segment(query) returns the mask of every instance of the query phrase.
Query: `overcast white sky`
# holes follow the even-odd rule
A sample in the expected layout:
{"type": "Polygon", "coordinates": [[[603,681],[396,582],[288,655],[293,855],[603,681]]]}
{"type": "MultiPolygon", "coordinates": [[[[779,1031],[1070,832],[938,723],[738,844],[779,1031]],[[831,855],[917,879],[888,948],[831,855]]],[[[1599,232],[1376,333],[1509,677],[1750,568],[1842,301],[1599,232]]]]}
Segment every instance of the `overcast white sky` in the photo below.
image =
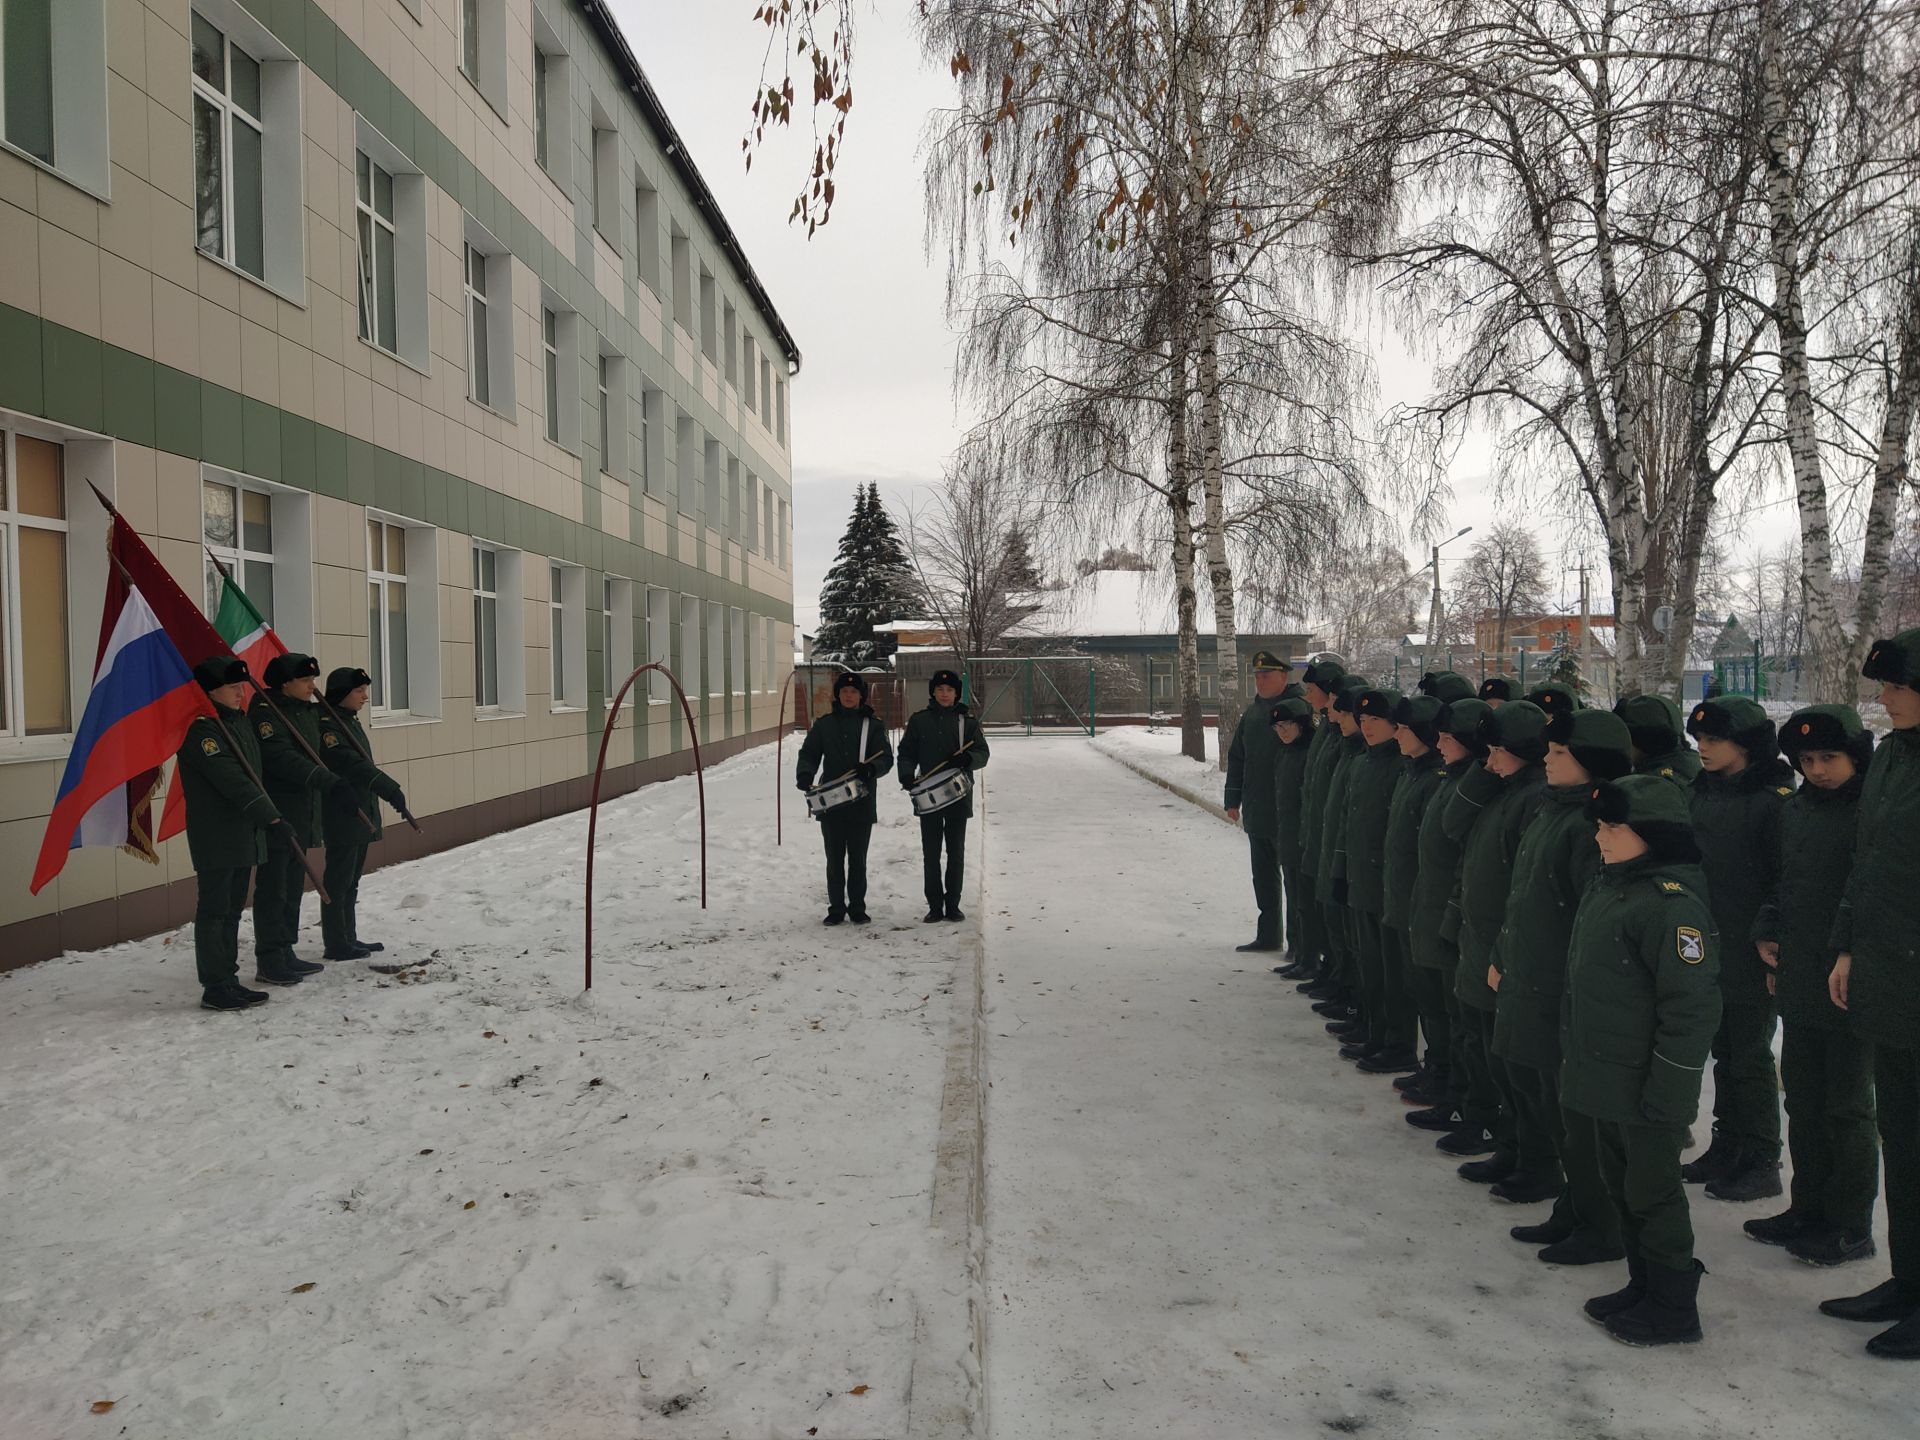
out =
{"type": "MultiPolygon", "coordinates": [[[[910,25],[911,0],[888,0],[862,9],[847,146],[838,169],[834,220],[810,240],[786,219],[812,147],[810,129],[762,150],[746,173],[740,145],[767,35],[751,18],[757,0],[609,0],[620,24],[801,349],[805,366],[793,389],[796,611],[803,630],[817,623],[817,592],[845,524],[855,483],[876,480],[889,500],[910,504],[938,476],[959,432],[950,389],[954,338],[944,316],[945,257],[926,258],[918,147],[926,116],[949,96],[946,69],[923,65],[910,25]]],[[[1482,450],[1465,453],[1456,467],[1451,531],[1468,524],[1483,530],[1499,517],[1482,450]]],[[[1562,597],[1575,599],[1581,536],[1560,516],[1532,508],[1517,516],[1536,529],[1553,565],[1564,565],[1562,597]]],[[[1378,326],[1382,406],[1418,397],[1426,373],[1378,326]]],[[[1792,531],[1792,506],[1773,506],[1752,521],[1770,542],[1792,531]]],[[[1596,607],[1608,603],[1603,551],[1588,538],[1596,607]]],[[[1448,547],[1448,561],[1466,554],[1474,536],[1448,547]]],[[[1426,554],[1408,547],[1416,566],[1426,554]]]]}

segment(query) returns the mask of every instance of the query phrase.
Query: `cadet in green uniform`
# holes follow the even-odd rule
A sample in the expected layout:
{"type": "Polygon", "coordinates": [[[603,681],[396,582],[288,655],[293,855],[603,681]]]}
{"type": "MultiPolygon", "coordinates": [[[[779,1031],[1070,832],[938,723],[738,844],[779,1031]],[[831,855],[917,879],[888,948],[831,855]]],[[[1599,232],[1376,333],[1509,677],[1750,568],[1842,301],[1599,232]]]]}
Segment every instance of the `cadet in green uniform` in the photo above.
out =
{"type": "Polygon", "coordinates": [[[377,798],[399,812],[406,809],[402,788],[371,760],[371,742],[358,717],[370,698],[371,676],[364,670],[347,666],[328,673],[320,727],[322,757],[342,783],[327,792],[322,811],[326,848],[325,883],[330,899],[322,908],[324,958],[331,960],[359,959],[385,949],[382,943],[362,940],[357,929],[357,896],[369,846],[384,834],[377,798]]]}
{"type": "Polygon", "coordinates": [[[1492,712],[1488,704],[1471,697],[1446,703],[1437,719],[1435,748],[1442,761],[1433,794],[1422,817],[1418,841],[1418,863],[1409,913],[1416,1000],[1425,1023],[1448,1036],[1444,1062],[1436,1061],[1435,1083],[1422,1088],[1402,1087],[1409,1100],[1417,1096],[1429,1107],[1408,1113],[1408,1124],[1440,1133],[1443,1145],[1458,1131],[1468,1136],[1463,1154],[1484,1154],[1480,1139],[1498,1120],[1498,1096],[1486,1079],[1476,1091],[1466,1034],[1471,1023],[1455,996],[1459,915],[1457,901],[1461,845],[1445,824],[1452,793],[1463,775],[1487,754],[1478,737],[1481,720],[1492,712]]]}
{"type": "MultiPolygon", "coordinates": [[[[960,700],[961,678],[955,670],[937,670],[929,680],[930,705],[908,719],[898,751],[900,782],[909,791],[917,781],[951,766],[974,772],[986,766],[990,752],[979,723],[960,700]]],[[[960,903],[963,890],[967,822],[974,812],[971,791],[964,799],[920,819],[924,891],[928,906],[925,923],[963,919],[960,903]],[[944,876],[940,860],[943,844],[945,848],[944,876]]]]}
{"type": "MultiPolygon", "coordinates": [[[[265,668],[263,683],[274,698],[256,695],[247,715],[258,743],[268,795],[304,849],[315,849],[323,844],[322,796],[340,782],[326,766],[310,757],[321,754],[320,707],[313,697],[320,671],[315,657],[290,653],[274,657],[265,668]],[[302,748],[287,727],[305,739],[308,748],[302,748]]],[[[267,983],[290,984],[325,967],[299,959],[294,951],[306,874],[291,846],[269,846],[255,877],[253,905],[257,977],[267,983]]]]}
{"type": "Polygon", "coordinates": [[[1582,708],[1578,696],[1572,688],[1562,683],[1549,681],[1533,687],[1524,698],[1542,710],[1550,720],[1561,714],[1570,714],[1582,708]]]}
{"type": "Polygon", "coordinates": [[[267,1001],[268,995],[238,984],[239,927],[254,869],[267,855],[271,828],[282,825],[281,815],[255,778],[260,775],[260,749],[241,709],[251,691],[246,664],[231,656],[216,656],[194,667],[194,676],[218,712],[218,720],[204,716],[192,722],[177,757],[177,781],[184,789],[188,846],[198,884],[193,938],[198,978],[203,988],[202,1009],[236,1011],[267,1001]]]}
{"type": "Polygon", "coordinates": [[[1366,1030],[1361,1010],[1362,987],[1355,948],[1356,940],[1348,903],[1346,840],[1351,782],[1367,746],[1353,708],[1366,685],[1360,676],[1342,676],[1330,711],[1340,742],[1328,782],[1321,829],[1321,864],[1316,886],[1328,940],[1336,955],[1336,974],[1344,994],[1344,1007],[1329,1018],[1328,1031],[1344,1044],[1360,1038],[1366,1030]]]}
{"type": "Polygon", "coordinates": [[[1863,666],[1864,677],[1882,682],[1879,696],[1892,729],[1875,749],[1862,794],[1856,859],[1831,939],[1838,954],[1829,980],[1830,996],[1849,1013],[1855,1033],[1874,1045],[1877,1118],[1883,1161],[1891,1278],[1865,1294],[1822,1302],[1821,1311],[1841,1319],[1896,1323],[1867,1342],[1867,1351],[1883,1358],[1920,1360],[1920,906],[1915,899],[1915,878],[1920,875],[1920,628],[1874,643],[1863,666]]]}
{"type": "MultiPolygon", "coordinates": [[[[836,679],[833,707],[814,721],[799,754],[796,784],[804,792],[811,788],[817,773],[826,782],[857,775],[867,786],[867,795],[818,815],[826,856],[829,909],[822,923],[835,926],[850,918],[856,924],[868,924],[866,859],[872,829],[877,820],[876,781],[893,767],[893,755],[885,726],[867,702],[866,682],[858,673],[845,672],[836,679]]],[[[943,915],[956,920],[963,917],[956,905],[950,913],[943,906],[943,915]]]]}
{"type": "Polygon", "coordinates": [[[1715,921],[1726,947],[1722,957],[1723,1016],[1714,1047],[1714,1126],[1710,1148],[1683,1169],[1687,1183],[1705,1183],[1707,1194],[1720,1200],[1743,1201],[1780,1195],[1780,1105],[1772,1043],[1776,1019],[1775,1000],[1767,988],[1768,971],[1750,940],[1761,904],[1776,888],[1780,859],[1778,817],[1792,789],[1793,771],[1778,755],[1775,726],[1755,700],[1735,694],[1701,702],[1689,715],[1688,730],[1698,744],[1703,769],[1690,788],[1690,808],[1715,921]]]}
{"type": "Polygon", "coordinates": [[[1339,661],[1324,659],[1312,662],[1304,671],[1303,696],[1318,716],[1302,779],[1300,823],[1301,875],[1306,942],[1319,972],[1313,981],[1303,981],[1300,987],[1321,1005],[1344,1000],[1342,979],[1338,973],[1339,952],[1327,931],[1324,912],[1318,900],[1318,879],[1322,866],[1320,852],[1323,835],[1326,794],[1342,740],[1341,732],[1332,721],[1332,701],[1345,671],[1339,661]]]}
{"type": "MultiPolygon", "coordinates": [[[[1497,1001],[1491,983],[1493,950],[1503,924],[1518,842],[1543,798],[1546,715],[1530,702],[1506,704],[1484,718],[1480,735],[1489,749],[1486,760],[1465,774],[1449,799],[1446,820],[1450,833],[1463,846],[1460,887],[1459,961],[1455,984],[1455,995],[1473,1019],[1469,1063],[1484,1070],[1500,1096],[1499,1118],[1479,1139],[1491,1152],[1460,1167],[1462,1178],[1491,1185],[1520,1170],[1533,1175],[1551,1160],[1519,1152],[1513,1095],[1504,1064],[1491,1049],[1497,1001]]],[[[1454,1153],[1473,1138],[1464,1131],[1445,1137],[1454,1153]]]]}
{"type": "Polygon", "coordinates": [[[1496,709],[1500,708],[1511,701],[1513,697],[1513,686],[1510,680],[1502,676],[1492,676],[1482,681],[1477,693],[1477,698],[1490,707],[1496,709]]]}
{"type": "Polygon", "coordinates": [[[1235,947],[1238,952],[1266,953],[1282,950],[1281,872],[1278,853],[1274,768],[1278,747],[1272,724],[1272,712],[1287,686],[1291,664],[1263,649],[1253,656],[1252,669],[1255,696],[1241,713],[1228,752],[1223,805],[1229,819],[1241,825],[1248,841],[1258,918],[1254,940],[1235,947]]]}
{"type": "Polygon", "coordinates": [[[1348,902],[1362,993],[1362,1015],[1367,1027],[1340,1052],[1367,1073],[1402,1074],[1416,1070],[1416,1015],[1404,983],[1390,985],[1391,964],[1383,921],[1385,906],[1385,853],[1394,793],[1407,765],[1397,739],[1393,714],[1402,697],[1392,690],[1373,688],[1361,692],[1355,699],[1355,717],[1366,747],[1353,769],[1348,789],[1348,819],[1344,846],[1348,902]]]}
{"type": "Polygon", "coordinates": [[[1566,1125],[1559,1097],[1560,1048],[1559,1025],[1574,915],[1600,861],[1586,807],[1594,783],[1622,778],[1630,769],[1630,740],[1625,723],[1609,711],[1562,709],[1547,721],[1546,797],[1522,836],[1515,856],[1512,886],[1494,960],[1499,977],[1492,1049],[1504,1065],[1516,1111],[1519,1165],[1493,1189],[1495,1196],[1518,1204],[1558,1197],[1547,1222],[1513,1230],[1515,1239],[1545,1246],[1538,1258],[1552,1264],[1586,1264],[1617,1260],[1623,1255],[1619,1223],[1583,1126],[1566,1125]]]}
{"type": "Polygon", "coordinates": [[[1846,1013],[1832,1002],[1827,985],[1835,954],[1830,944],[1834,920],[1852,868],[1860,800],[1872,751],[1872,739],[1852,706],[1814,705],[1794,713],[1780,732],[1782,749],[1806,782],[1788,800],[1780,815],[1780,860],[1776,890],[1761,906],[1751,935],[1763,961],[1774,969],[1770,979],[1783,1023],[1781,1065],[1792,1175],[1789,1209],[1777,1215],[1745,1222],[1745,1233],[1762,1243],[1777,1244],[1808,1264],[1834,1265],[1876,1254],[1870,1229],[1879,1169],[1874,1113],[1872,1044],[1851,1033],[1846,1013]]]}
{"type": "Polygon", "coordinates": [[[1393,737],[1402,759],[1402,774],[1392,793],[1384,851],[1382,929],[1390,1005],[1404,1007],[1390,1016],[1389,1031],[1402,1024],[1410,1040],[1418,1033],[1425,1043],[1424,1051],[1409,1053],[1414,1067],[1409,1079],[1395,1081],[1395,1087],[1426,1105],[1446,1099],[1444,1077],[1450,1062],[1444,1007],[1439,1001],[1430,969],[1415,971],[1412,961],[1412,911],[1418,873],[1420,826],[1439,787],[1443,761],[1437,750],[1438,720],[1445,706],[1429,692],[1399,701],[1393,711],[1393,737]],[[1429,1090],[1417,1088],[1423,1080],[1429,1090]]]}
{"type": "Polygon", "coordinates": [[[1272,708],[1272,726],[1278,747],[1274,765],[1276,840],[1284,892],[1286,932],[1293,961],[1276,972],[1286,978],[1307,981],[1318,978],[1318,960],[1312,949],[1312,937],[1316,932],[1306,925],[1305,916],[1312,909],[1301,868],[1303,804],[1307,762],[1314,737],[1313,708],[1303,697],[1284,695],[1272,708]]]}
{"type": "Polygon", "coordinates": [[[1571,1124],[1584,1122],[1622,1226],[1630,1279],[1624,1289],[1586,1301],[1585,1312],[1617,1339],[1637,1346],[1697,1341],[1701,1336],[1696,1300],[1701,1273],[1678,1159],[1697,1109],[1703,1071],[1720,1017],[1719,940],[1707,906],[1684,794],[1658,777],[1634,776],[1594,787],[1589,807],[1603,864],[1575,915],[1563,1013],[1561,1097],[1571,1124]]]}
{"type": "Polygon", "coordinates": [[[1633,745],[1634,773],[1658,775],[1689,788],[1701,769],[1698,755],[1686,744],[1683,716],[1678,705],[1666,695],[1643,694],[1620,699],[1614,710],[1628,725],[1633,745]]]}

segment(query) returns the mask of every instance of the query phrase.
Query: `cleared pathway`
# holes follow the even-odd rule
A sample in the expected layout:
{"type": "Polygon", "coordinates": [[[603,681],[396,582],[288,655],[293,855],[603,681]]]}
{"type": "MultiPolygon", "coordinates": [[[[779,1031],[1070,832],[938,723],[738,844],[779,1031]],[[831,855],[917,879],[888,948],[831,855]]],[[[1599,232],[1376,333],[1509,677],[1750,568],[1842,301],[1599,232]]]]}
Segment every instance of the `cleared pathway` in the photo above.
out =
{"type": "Polygon", "coordinates": [[[1542,1212],[1493,1204],[1410,1128],[1386,1080],[1364,1080],[1340,1060],[1302,996],[1231,949],[1251,928],[1245,844],[1236,832],[1077,740],[1018,740],[996,746],[986,855],[987,1391],[993,1440],[1167,1436],[1569,1437],[1604,1440],[1867,1436],[1913,1434],[1912,1375],[1860,1352],[1868,1331],[1818,1317],[1813,1303],[1883,1279],[1884,1260],[1834,1273],[1811,1270],[1737,1235],[1755,1209],[1698,1201],[1706,1343],[1661,1353],[1619,1347],[1580,1316],[1581,1299],[1616,1285],[1621,1267],[1551,1270],[1505,1232],[1542,1212]]]}

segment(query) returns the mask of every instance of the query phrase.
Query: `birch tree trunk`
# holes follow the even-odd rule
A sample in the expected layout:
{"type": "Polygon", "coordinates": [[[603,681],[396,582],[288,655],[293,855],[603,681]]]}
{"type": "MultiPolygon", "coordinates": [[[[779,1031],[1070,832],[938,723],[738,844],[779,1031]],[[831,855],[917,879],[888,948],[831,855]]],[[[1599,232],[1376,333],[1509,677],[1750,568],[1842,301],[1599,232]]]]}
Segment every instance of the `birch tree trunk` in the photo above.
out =
{"type": "MultiPolygon", "coordinates": [[[[1878,630],[1888,587],[1899,500],[1909,478],[1909,443],[1914,428],[1916,404],[1920,399],[1920,238],[1915,237],[1903,280],[1904,304],[1899,315],[1896,360],[1890,382],[1877,451],[1866,523],[1857,608],[1857,629],[1847,663],[1846,680],[1857,686],[1858,669],[1878,630]]],[[[1854,701],[1851,691],[1843,698],[1854,701]]]]}
{"type": "Polygon", "coordinates": [[[1183,318],[1176,311],[1171,324],[1168,408],[1168,499],[1172,520],[1173,542],[1172,550],[1177,618],[1177,692],[1181,715],[1182,755],[1205,763],[1204,727],[1200,701],[1195,562],[1196,549],[1193,523],[1188,405],[1188,342],[1183,318]]]}
{"type": "MultiPolygon", "coordinates": [[[[1200,405],[1200,467],[1204,502],[1203,531],[1215,622],[1216,685],[1219,699],[1220,769],[1226,769],[1227,738],[1235,732],[1242,707],[1232,566],[1228,550],[1222,455],[1222,407],[1214,298],[1197,286],[1200,333],[1196,374],[1200,405]]],[[[1202,269],[1203,277],[1211,272],[1210,263],[1202,269]]]]}

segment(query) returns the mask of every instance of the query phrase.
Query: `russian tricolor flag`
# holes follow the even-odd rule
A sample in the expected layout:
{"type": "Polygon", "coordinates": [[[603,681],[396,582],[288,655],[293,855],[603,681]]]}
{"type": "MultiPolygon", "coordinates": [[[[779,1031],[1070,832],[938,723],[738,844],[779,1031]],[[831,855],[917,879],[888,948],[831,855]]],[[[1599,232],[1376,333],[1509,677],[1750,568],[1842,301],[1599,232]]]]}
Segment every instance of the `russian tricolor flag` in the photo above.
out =
{"type": "Polygon", "coordinates": [[[193,719],[213,710],[180,652],[137,587],[129,586],[107,643],[97,662],[93,685],[49,821],[30,888],[34,894],[62,871],[69,851],[84,845],[119,846],[129,842],[129,783],[158,770],[164,761],[176,754],[193,719]]]}

